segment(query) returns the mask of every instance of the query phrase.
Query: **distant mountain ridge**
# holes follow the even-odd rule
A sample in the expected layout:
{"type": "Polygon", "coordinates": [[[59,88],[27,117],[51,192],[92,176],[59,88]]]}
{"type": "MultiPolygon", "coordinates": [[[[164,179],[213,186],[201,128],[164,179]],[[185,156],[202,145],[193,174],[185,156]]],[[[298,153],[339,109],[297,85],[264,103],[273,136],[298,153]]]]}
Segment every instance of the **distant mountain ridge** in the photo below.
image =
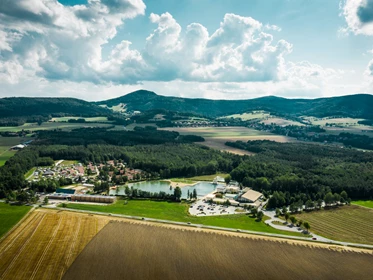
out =
{"type": "Polygon", "coordinates": [[[290,99],[272,96],[243,100],[215,100],[196,98],[187,98],[162,96],[150,91],[143,90],[139,90],[120,97],[103,101],[96,102],[97,105],[104,105],[111,107],[121,104],[125,104],[128,111],[143,111],[157,109],[164,109],[172,111],[198,114],[211,117],[217,117],[234,114],[247,112],[255,110],[263,110],[283,115],[300,116],[313,116],[318,117],[339,116],[369,119],[373,119],[373,95],[367,94],[357,94],[345,96],[323,98],[311,99],[290,99]]]}
{"type": "Polygon", "coordinates": [[[248,112],[255,110],[264,110],[279,115],[296,117],[303,116],[309,116],[322,117],[335,116],[359,118],[373,120],[373,95],[367,94],[358,94],[345,96],[313,99],[290,99],[272,96],[243,100],[214,100],[198,98],[188,98],[174,97],[158,95],[154,92],[143,90],[139,90],[120,97],[98,102],[90,102],[73,98],[51,98],[13,97],[0,99],[0,120],[5,120],[1,123],[6,123],[14,120],[14,123],[23,123],[26,121],[34,121],[41,118],[45,121],[51,116],[80,116],[84,117],[101,116],[110,116],[119,115],[119,113],[106,108],[124,104],[127,111],[141,111],[154,110],[158,109],[183,113],[189,113],[211,117],[218,117],[248,112]]]}

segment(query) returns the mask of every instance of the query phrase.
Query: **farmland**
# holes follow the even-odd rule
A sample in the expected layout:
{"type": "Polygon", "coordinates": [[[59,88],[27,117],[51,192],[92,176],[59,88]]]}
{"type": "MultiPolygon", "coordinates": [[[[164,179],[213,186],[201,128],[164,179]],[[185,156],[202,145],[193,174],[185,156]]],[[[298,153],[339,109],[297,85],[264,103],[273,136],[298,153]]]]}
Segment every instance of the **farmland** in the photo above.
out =
{"type": "Polygon", "coordinates": [[[373,244],[373,209],[366,208],[352,205],[353,206],[347,206],[335,209],[316,211],[296,215],[296,218],[310,223],[311,227],[311,231],[315,233],[331,239],[349,242],[368,244],[373,244]]]}
{"type": "Polygon", "coordinates": [[[281,126],[285,126],[294,125],[299,126],[303,126],[305,125],[301,123],[296,121],[289,120],[282,118],[276,117],[272,117],[274,118],[268,118],[264,120],[263,120],[260,122],[267,125],[274,124],[281,126]]]}
{"type": "Polygon", "coordinates": [[[84,215],[83,214],[60,212],[48,210],[35,210],[13,231],[4,239],[0,242],[0,279],[60,279],[64,273],[77,256],[91,239],[102,229],[109,219],[105,217],[84,215]]]}
{"type": "Polygon", "coordinates": [[[10,151],[9,149],[13,146],[17,145],[23,142],[30,140],[30,138],[26,137],[1,137],[0,135],[0,166],[3,166],[8,159],[13,156],[16,152],[17,151],[10,151]]]}
{"type": "Polygon", "coordinates": [[[189,229],[177,227],[132,223],[111,222],[92,240],[77,258],[65,274],[63,279],[117,279],[121,278],[132,279],[237,279],[369,279],[373,273],[372,258],[372,252],[347,250],[340,247],[287,241],[270,238],[247,236],[231,233],[220,233],[198,229],[189,229]]]}
{"type": "Polygon", "coordinates": [[[220,150],[238,154],[243,155],[245,154],[250,155],[248,151],[241,150],[226,146],[224,142],[231,141],[231,142],[238,141],[259,140],[270,140],[280,142],[290,142],[295,140],[285,136],[276,135],[263,131],[259,131],[254,129],[250,129],[245,127],[185,127],[179,128],[173,127],[171,128],[164,128],[167,130],[176,131],[183,135],[187,135],[189,134],[201,136],[205,138],[205,142],[201,142],[200,144],[213,148],[220,150]]]}
{"type": "Polygon", "coordinates": [[[294,235],[301,236],[301,234],[278,230],[266,225],[264,222],[258,222],[253,218],[246,215],[231,215],[221,216],[199,217],[188,215],[188,209],[189,205],[185,203],[173,203],[160,201],[138,200],[129,200],[125,205],[123,200],[119,200],[114,204],[105,206],[82,204],[68,204],[67,207],[72,209],[85,210],[108,213],[120,214],[160,219],[183,222],[189,222],[199,224],[214,226],[240,229],[289,235],[294,235]]]}
{"type": "Polygon", "coordinates": [[[1,237],[13,227],[31,208],[32,207],[24,206],[12,206],[8,204],[0,202],[0,237],[1,237]]]}
{"type": "Polygon", "coordinates": [[[108,127],[112,126],[111,124],[99,123],[67,123],[49,122],[45,122],[40,125],[36,123],[25,123],[24,125],[11,127],[10,126],[0,127],[0,131],[5,131],[16,132],[24,130],[36,131],[39,130],[51,130],[55,129],[70,130],[83,127],[108,127]]]}
{"type": "Polygon", "coordinates": [[[357,201],[353,201],[352,204],[357,205],[363,206],[364,207],[373,208],[373,200],[361,200],[357,201]]]}
{"type": "Polygon", "coordinates": [[[243,121],[258,119],[262,119],[266,118],[270,116],[270,114],[263,111],[252,111],[254,112],[239,114],[235,114],[219,118],[221,119],[232,118],[239,118],[243,121]]]}

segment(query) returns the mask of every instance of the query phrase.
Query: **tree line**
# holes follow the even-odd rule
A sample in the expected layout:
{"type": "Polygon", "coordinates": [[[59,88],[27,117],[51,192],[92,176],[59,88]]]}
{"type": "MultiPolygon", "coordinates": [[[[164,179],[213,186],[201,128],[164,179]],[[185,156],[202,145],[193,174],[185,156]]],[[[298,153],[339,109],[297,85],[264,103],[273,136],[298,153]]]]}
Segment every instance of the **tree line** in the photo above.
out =
{"type": "Polygon", "coordinates": [[[233,179],[239,181],[245,186],[270,194],[276,192],[282,192],[285,200],[288,205],[300,200],[304,203],[308,200],[316,201],[323,198],[330,192],[340,194],[345,191],[351,199],[371,199],[373,195],[373,154],[350,149],[346,149],[318,144],[296,143],[278,143],[271,141],[250,141],[246,143],[238,141],[226,143],[230,146],[256,153],[256,155],[251,157],[246,157],[230,174],[233,179]]]}

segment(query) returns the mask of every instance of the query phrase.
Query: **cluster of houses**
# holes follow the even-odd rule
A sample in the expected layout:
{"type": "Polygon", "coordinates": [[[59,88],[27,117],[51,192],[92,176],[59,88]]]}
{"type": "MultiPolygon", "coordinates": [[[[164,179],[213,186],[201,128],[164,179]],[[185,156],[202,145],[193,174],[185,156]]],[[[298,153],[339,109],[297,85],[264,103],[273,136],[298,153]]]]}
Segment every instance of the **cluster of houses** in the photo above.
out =
{"type": "Polygon", "coordinates": [[[254,207],[258,207],[262,205],[263,194],[249,188],[245,188],[241,189],[238,182],[234,181],[231,181],[227,184],[225,184],[224,179],[218,176],[214,179],[213,184],[216,184],[216,189],[214,193],[208,194],[205,198],[206,201],[211,201],[218,204],[222,204],[228,201],[230,205],[235,206],[254,207]]]}
{"type": "Polygon", "coordinates": [[[81,163],[77,164],[71,165],[70,166],[58,165],[52,166],[54,167],[44,168],[40,167],[35,170],[33,174],[33,179],[31,179],[35,182],[38,181],[43,178],[54,178],[52,179],[66,178],[70,179],[74,182],[80,182],[85,183],[88,179],[85,175],[85,170],[81,163]]]}
{"type": "Polygon", "coordinates": [[[126,163],[116,162],[112,160],[105,163],[96,165],[91,162],[85,167],[80,163],[73,164],[69,165],[65,165],[57,163],[56,165],[48,168],[44,167],[39,167],[35,170],[31,179],[35,182],[39,181],[40,179],[44,179],[48,178],[53,179],[66,178],[71,179],[73,183],[79,182],[80,183],[86,183],[90,179],[96,180],[97,176],[99,175],[101,170],[103,170],[105,166],[106,168],[109,182],[113,181],[115,182],[119,180],[124,182],[128,181],[132,181],[141,179],[144,175],[143,171],[139,169],[126,168],[126,163]]]}

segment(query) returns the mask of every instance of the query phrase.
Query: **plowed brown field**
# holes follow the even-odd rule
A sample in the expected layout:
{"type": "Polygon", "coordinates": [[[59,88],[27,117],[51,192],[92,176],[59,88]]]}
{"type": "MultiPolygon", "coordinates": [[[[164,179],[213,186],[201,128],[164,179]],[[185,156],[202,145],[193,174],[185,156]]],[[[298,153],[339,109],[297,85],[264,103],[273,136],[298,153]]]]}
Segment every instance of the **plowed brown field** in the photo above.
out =
{"type": "Polygon", "coordinates": [[[371,251],[347,249],[335,246],[312,244],[306,242],[288,241],[271,238],[245,236],[241,234],[221,233],[197,229],[187,230],[181,227],[169,226],[155,226],[148,223],[134,223],[110,222],[88,245],[76,259],[64,276],[64,279],[202,279],[347,279],[370,279],[373,274],[373,256],[371,251]]]}

